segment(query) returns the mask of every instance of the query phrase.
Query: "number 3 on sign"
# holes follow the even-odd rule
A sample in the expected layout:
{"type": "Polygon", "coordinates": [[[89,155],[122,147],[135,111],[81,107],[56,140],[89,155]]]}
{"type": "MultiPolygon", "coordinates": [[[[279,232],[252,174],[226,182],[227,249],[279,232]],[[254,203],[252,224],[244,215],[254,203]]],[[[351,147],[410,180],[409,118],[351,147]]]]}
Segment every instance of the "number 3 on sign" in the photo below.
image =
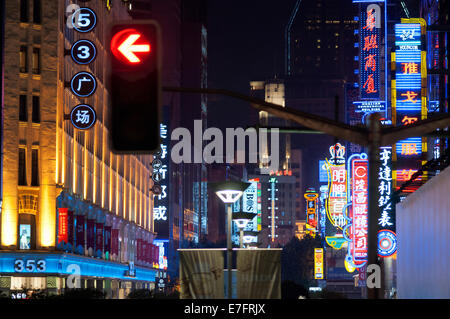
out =
{"type": "Polygon", "coordinates": [[[81,52],[81,54],[79,53],[77,54],[78,58],[83,59],[88,59],[90,56],[90,48],[87,46],[81,46],[79,47],[78,48],[78,52],[81,52]]]}
{"type": "Polygon", "coordinates": [[[46,261],[44,260],[27,260],[25,263],[23,260],[19,259],[17,260],[16,260],[14,264],[14,268],[15,272],[22,272],[26,271],[27,272],[33,272],[35,271],[40,272],[44,272],[46,269],[46,261]]]}

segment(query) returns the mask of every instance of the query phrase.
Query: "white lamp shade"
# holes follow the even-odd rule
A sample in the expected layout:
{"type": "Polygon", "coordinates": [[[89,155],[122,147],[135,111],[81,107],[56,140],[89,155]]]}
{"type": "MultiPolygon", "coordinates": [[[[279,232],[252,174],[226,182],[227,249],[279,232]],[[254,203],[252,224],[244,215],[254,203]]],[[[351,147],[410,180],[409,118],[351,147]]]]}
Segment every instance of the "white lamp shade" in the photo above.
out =
{"type": "Polygon", "coordinates": [[[243,192],[244,191],[230,190],[219,190],[221,191],[217,191],[216,194],[223,202],[227,204],[234,203],[242,196],[243,192]]]}

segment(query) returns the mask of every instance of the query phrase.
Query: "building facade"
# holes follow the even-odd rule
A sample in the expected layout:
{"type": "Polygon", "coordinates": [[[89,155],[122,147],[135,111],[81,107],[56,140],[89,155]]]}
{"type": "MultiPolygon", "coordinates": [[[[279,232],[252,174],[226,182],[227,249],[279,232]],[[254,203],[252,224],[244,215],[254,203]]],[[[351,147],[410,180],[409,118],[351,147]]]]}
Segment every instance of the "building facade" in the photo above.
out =
{"type": "Polygon", "coordinates": [[[79,275],[78,287],[103,289],[111,298],[123,298],[132,288],[153,288],[158,267],[157,248],[152,244],[155,237],[153,225],[153,198],[149,190],[151,186],[151,156],[113,154],[109,148],[108,106],[110,97],[108,89],[108,29],[114,21],[130,20],[130,1],[41,1],[15,0],[4,3],[4,31],[8,38],[3,47],[3,89],[2,192],[0,270],[2,290],[16,290],[20,287],[29,290],[44,290],[60,293],[70,286],[71,274],[79,275]],[[96,110],[97,122],[88,130],[76,130],[67,117],[73,107],[83,103],[91,105],[96,110]],[[86,99],[75,95],[67,85],[75,74],[83,71],[92,74],[97,82],[96,92],[86,99]],[[90,64],[78,65],[66,54],[79,39],[90,40],[96,47],[96,58],[90,64]],[[70,26],[71,16],[80,7],[87,7],[95,11],[97,24],[91,32],[81,33],[70,26]]]}

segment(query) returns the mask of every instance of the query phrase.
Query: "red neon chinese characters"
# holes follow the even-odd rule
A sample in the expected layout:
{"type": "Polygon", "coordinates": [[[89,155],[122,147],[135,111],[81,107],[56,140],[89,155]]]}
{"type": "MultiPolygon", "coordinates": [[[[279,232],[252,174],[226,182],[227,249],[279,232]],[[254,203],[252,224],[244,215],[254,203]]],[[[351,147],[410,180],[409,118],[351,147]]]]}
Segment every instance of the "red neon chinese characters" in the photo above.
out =
{"type": "Polygon", "coordinates": [[[401,155],[418,155],[417,146],[415,143],[402,143],[401,146],[402,148],[401,155]]]}
{"type": "Polygon", "coordinates": [[[416,74],[420,73],[418,71],[419,66],[417,63],[411,62],[407,62],[409,63],[401,63],[402,65],[402,70],[403,74],[416,74]]]}
{"type": "Polygon", "coordinates": [[[413,123],[419,120],[418,119],[417,117],[410,117],[404,116],[403,120],[402,118],[402,122],[404,125],[408,125],[413,123]]]}
{"type": "Polygon", "coordinates": [[[363,50],[366,51],[376,48],[378,48],[377,39],[376,35],[371,35],[364,38],[364,40],[365,44],[363,50]]]}
{"type": "Polygon", "coordinates": [[[366,89],[366,93],[375,93],[378,91],[375,88],[375,84],[373,76],[373,74],[370,74],[367,79],[363,87],[364,88],[366,89]]]}
{"type": "Polygon", "coordinates": [[[367,29],[371,31],[375,28],[376,24],[376,19],[375,10],[373,9],[369,10],[367,12],[366,26],[363,27],[363,29],[367,29]]]}
{"type": "Polygon", "coordinates": [[[371,69],[372,71],[376,71],[376,61],[375,59],[376,55],[374,54],[370,54],[364,59],[366,60],[365,65],[365,70],[371,69]]]}
{"type": "Polygon", "coordinates": [[[361,264],[367,260],[367,243],[368,221],[368,176],[367,172],[368,164],[368,160],[354,160],[352,163],[353,178],[352,179],[352,236],[352,248],[353,260],[356,265],[361,264]]]}
{"type": "Polygon", "coordinates": [[[407,91],[406,93],[400,95],[406,97],[406,99],[402,101],[405,102],[409,102],[416,103],[417,101],[416,97],[418,96],[418,93],[416,93],[412,91],[407,91]]]}

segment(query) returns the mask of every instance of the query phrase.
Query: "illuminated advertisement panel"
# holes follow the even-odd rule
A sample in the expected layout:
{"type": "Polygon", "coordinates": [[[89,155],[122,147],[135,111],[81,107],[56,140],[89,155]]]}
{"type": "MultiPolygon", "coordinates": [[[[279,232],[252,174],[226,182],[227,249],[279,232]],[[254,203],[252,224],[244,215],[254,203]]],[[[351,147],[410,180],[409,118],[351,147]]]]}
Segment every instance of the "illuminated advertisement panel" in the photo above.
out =
{"type": "Polygon", "coordinates": [[[326,161],[328,174],[328,196],[325,205],[328,221],[331,225],[333,229],[333,234],[327,228],[326,242],[335,249],[341,249],[345,241],[342,234],[342,230],[347,222],[344,216],[347,202],[347,171],[345,165],[345,154],[346,148],[338,143],[330,147],[331,159],[326,161]]]}
{"type": "Polygon", "coordinates": [[[315,248],[314,251],[314,278],[317,279],[324,279],[324,261],[323,263],[324,257],[324,252],[323,248],[315,248]]]}
{"type": "MultiPolygon", "coordinates": [[[[358,101],[354,101],[354,112],[362,114],[363,123],[368,114],[376,112],[382,113],[385,119],[388,113],[386,99],[387,92],[382,84],[381,78],[384,73],[387,82],[387,62],[385,58],[387,54],[387,49],[384,44],[387,33],[386,0],[369,0],[365,1],[361,0],[354,0],[353,3],[359,4],[359,28],[357,32],[359,35],[359,54],[358,58],[359,64],[359,81],[358,85],[359,89],[359,94],[358,101]]],[[[351,152],[351,154],[360,153],[362,150],[351,152]]],[[[350,116],[355,116],[351,113],[350,116]]]]}
{"type": "Polygon", "coordinates": [[[170,139],[170,135],[168,131],[168,125],[164,123],[160,123],[160,131],[161,145],[159,154],[155,154],[155,161],[159,161],[157,165],[152,164],[153,168],[153,181],[161,187],[161,192],[159,195],[155,195],[154,200],[154,204],[153,215],[155,232],[158,232],[158,238],[168,238],[169,234],[169,166],[170,152],[169,147],[170,139]]]}
{"type": "MultiPolygon", "coordinates": [[[[257,232],[259,227],[262,227],[258,223],[258,185],[259,183],[255,180],[249,180],[248,183],[250,183],[249,187],[245,190],[241,198],[234,203],[240,203],[233,206],[233,212],[243,212],[255,214],[254,218],[248,222],[247,226],[244,228],[244,232],[257,232]]],[[[240,231],[236,223],[233,223],[233,227],[232,242],[237,245],[239,245],[240,239],[240,231]]],[[[257,242],[257,236],[246,236],[250,243],[257,242]]],[[[261,216],[259,216],[260,221],[261,216]]]]}
{"type": "Polygon", "coordinates": [[[347,256],[347,260],[352,267],[358,268],[362,266],[367,262],[368,254],[368,170],[368,162],[366,154],[361,154],[359,155],[355,155],[350,159],[351,167],[348,172],[351,172],[351,208],[350,223],[348,228],[349,232],[347,239],[350,239],[349,252],[348,256],[351,257],[351,263],[347,256]]]}
{"type": "Polygon", "coordinates": [[[323,238],[327,237],[326,236],[326,221],[327,219],[326,214],[325,203],[326,199],[328,196],[328,189],[327,185],[324,185],[320,186],[320,193],[319,202],[320,206],[319,213],[319,230],[322,237],[323,238]]]}
{"type": "Polygon", "coordinates": [[[382,31],[381,24],[382,14],[380,6],[371,4],[366,5],[362,3],[361,7],[360,18],[360,45],[360,94],[362,99],[380,99],[380,72],[381,66],[380,62],[381,46],[381,39],[382,31]]]}
{"type": "Polygon", "coordinates": [[[311,235],[315,236],[315,234],[317,231],[318,226],[318,222],[317,209],[318,209],[317,200],[319,196],[317,192],[316,193],[314,189],[308,189],[304,195],[304,197],[306,200],[306,223],[311,227],[307,227],[308,230],[311,230],[311,235]]]}
{"type": "Polygon", "coordinates": [[[58,208],[58,233],[57,244],[61,243],[62,242],[67,243],[68,241],[68,208],[58,208]]]}
{"type": "Polygon", "coordinates": [[[254,220],[253,221],[253,227],[252,231],[256,231],[257,232],[261,231],[262,225],[262,221],[261,223],[262,217],[262,211],[261,190],[261,184],[259,178],[254,178],[256,179],[251,179],[248,181],[254,185],[256,189],[256,194],[254,206],[255,210],[252,211],[252,213],[256,213],[257,214],[254,220]]]}
{"type": "MultiPolygon", "coordinates": [[[[427,105],[426,101],[427,95],[426,89],[427,85],[426,54],[424,42],[426,25],[423,19],[406,19],[401,21],[403,22],[395,25],[395,52],[392,59],[395,64],[395,78],[392,82],[392,94],[393,122],[397,125],[408,125],[427,118],[427,105]]],[[[394,145],[393,154],[396,165],[396,171],[394,175],[395,187],[399,187],[401,182],[408,181],[412,174],[420,168],[422,159],[426,158],[427,149],[426,138],[414,137],[399,141],[394,145]]],[[[413,192],[419,187],[417,185],[406,188],[404,192],[413,192]]],[[[424,174],[424,180],[427,174],[424,174]]]]}
{"type": "Polygon", "coordinates": [[[157,258],[153,258],[157,260],[156,268],[160,269],[167,270],[168,264],[167,252],[168,248],[169,241],[167,240],[163,240],[157,239],[159,240],[153,240],[153,244],[160,249],[155,249],[158,254],[157,258]]]}
{"type": "Polygon", "coordinates": [[[380,208],[380,217],[378,221],[378,225],[380,230],[378,233],[378,255],[381,257],[388,257],[395,253],[397,245],[395,230],[395,206],[393,202],[389,202],[393,193],[392,188],[392,147],[381,147],[380,158],[381,163],[378,176],[379,183],[378,192],[378,205],[380,208]]]}
{"type": "Polygon", "coordinates": [[[325,160],[320,160],[319,163],[319,182],[322,183],[328,183],[328,177],[327,166],[325,160]]]}

